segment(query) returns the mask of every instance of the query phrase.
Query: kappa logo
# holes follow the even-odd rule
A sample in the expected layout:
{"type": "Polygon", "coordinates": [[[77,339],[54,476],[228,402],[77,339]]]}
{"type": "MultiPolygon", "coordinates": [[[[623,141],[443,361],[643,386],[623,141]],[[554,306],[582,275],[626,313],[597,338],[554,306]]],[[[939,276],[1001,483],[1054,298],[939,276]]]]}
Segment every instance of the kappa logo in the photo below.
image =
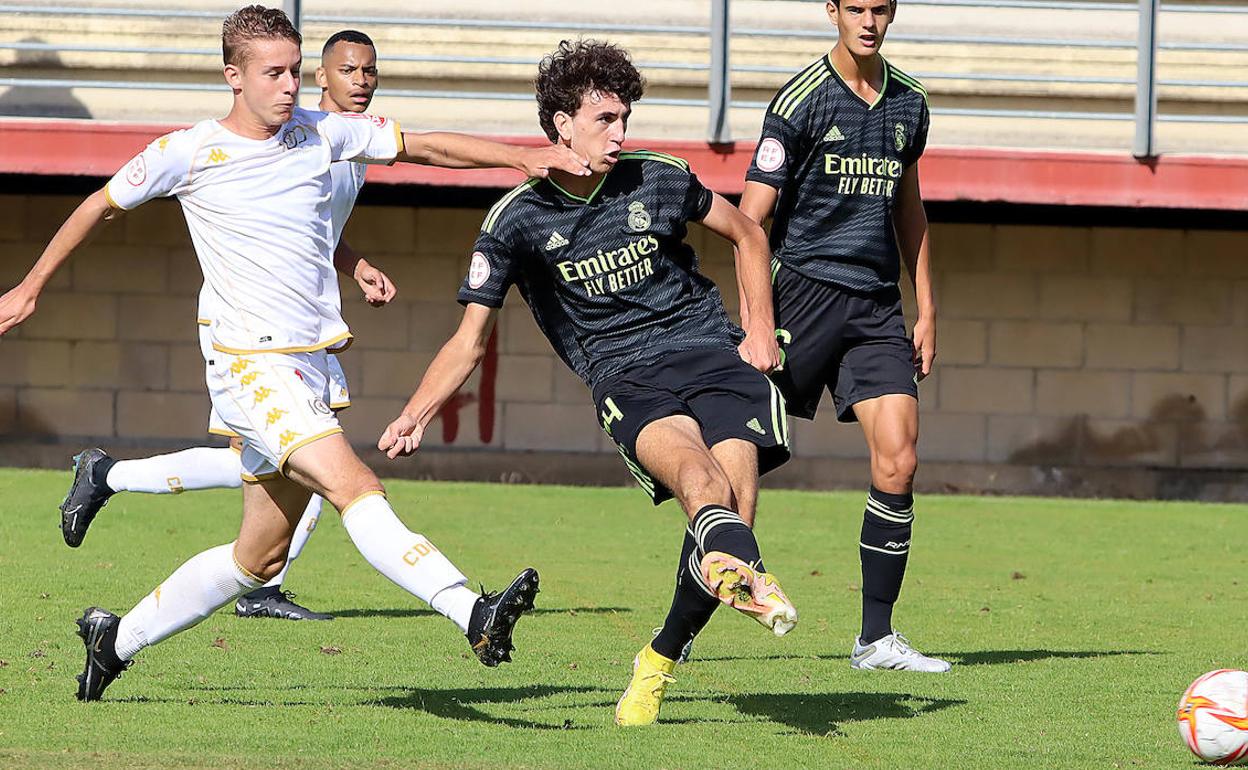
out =
{"type": "Polygon", "coordinates": [[[213,164],[218,164],[229,160],[229,155],[219,148],[213,148],[209,154],[208,159],[208,163],[213,164]]]}
{"type": "Polygon", "coordinates": [[[835,142],[844,141],[846,138],[837,125],[833,125],[824,136],[822,140],[824,142],[835,142]]]}
{"type": "Polygon", "coordinates": [[[766,435],[765,431],[762,427],[758,418],[752,418],[746,423],[746,427],[751,430],[760,435],[766,435]]]}
{"type": "Polygon", "coordinates": [[[569,245],[569,241],[556,230],[552,232],[545,246],[545,251],[553,251],[566,246],[569,245]]]}
{"type": "Polygon", "coordinates": [[[642,232],[648,229],[651,225],[651,217],[645,209],[644,203],[640,201],[633,201],[628,206],[629,213],[627,219],[629,227],[636,232],[642,232]]]}

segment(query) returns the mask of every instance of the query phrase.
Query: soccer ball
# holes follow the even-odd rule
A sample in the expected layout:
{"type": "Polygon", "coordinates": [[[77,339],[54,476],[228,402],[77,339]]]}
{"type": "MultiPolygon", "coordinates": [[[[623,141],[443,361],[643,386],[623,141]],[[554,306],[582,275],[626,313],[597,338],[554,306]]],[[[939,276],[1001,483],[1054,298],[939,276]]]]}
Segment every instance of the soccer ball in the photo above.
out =
{"type": "Polygon", "coordinates": [[[1223,669],[1207,673],[1195,680],[1186,691],[1179,702],[1177,718],[1180,735],[1194,754],[1203,760],[1219,765],[1248,764],[1248,671],[1223,669]]]}

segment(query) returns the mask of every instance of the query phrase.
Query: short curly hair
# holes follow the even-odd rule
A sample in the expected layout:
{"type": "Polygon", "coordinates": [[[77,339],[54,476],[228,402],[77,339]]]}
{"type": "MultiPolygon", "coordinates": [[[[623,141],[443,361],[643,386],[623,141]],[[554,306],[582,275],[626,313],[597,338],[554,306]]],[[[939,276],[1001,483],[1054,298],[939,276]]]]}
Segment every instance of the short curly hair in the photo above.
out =
{"type": "Polygon", "coordinates": [[[557,141],[558,133],[553,120],[555,114],[561,111],[573,116],[579,109],[585,95],[595,91],[613,94],[623,102],[630,104],[640,99],[645,91],[645,80],[633,64],[627,51],[616,45],[600,41],[582,39],[575,41],[562,40],[556,51],[544,57],[539,64],[535,85],[540,126],[551,141],[557,141]]]}
{"type": "Polygon", "coordinates": [[[224,20],[222,30],[222,47],[224,64],[242,67],[250,57],[250,52],[247,44],[255,40],[284,39],[291,41],[298,46],[302,46],[302,36],[282,10],[258,5],[249,5],[238,10],[231,14],[224,20]]]}

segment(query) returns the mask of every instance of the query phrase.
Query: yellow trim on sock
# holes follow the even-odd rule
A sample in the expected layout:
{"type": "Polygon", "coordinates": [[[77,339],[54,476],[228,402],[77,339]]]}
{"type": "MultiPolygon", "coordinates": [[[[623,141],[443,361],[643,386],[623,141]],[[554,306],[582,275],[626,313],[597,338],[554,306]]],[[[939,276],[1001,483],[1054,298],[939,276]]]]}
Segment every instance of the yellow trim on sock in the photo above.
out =
{"type": "Polygon", "coordinates": [[[259,584],[267,582],[252,573],[243,566],[239,561],[235,553],[236,543],[235,546],[231,551],[232,559],[237,569],[241,571],[245,576],[259,584]]]}
{"type": "Polygon", "coordinates": [[[355,505],[364,499],[371,496],[379,495],[385,498],[386,492],[379,490],[371,490],[356,497],[340,511],[340,518],[345,521],[347,515],[355,505]]]}

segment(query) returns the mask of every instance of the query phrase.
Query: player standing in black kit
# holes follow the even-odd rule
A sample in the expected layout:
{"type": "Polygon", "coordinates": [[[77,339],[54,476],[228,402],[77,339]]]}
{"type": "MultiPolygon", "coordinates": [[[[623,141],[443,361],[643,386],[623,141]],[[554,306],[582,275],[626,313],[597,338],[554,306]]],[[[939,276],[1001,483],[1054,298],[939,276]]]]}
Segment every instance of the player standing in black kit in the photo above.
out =
{"type": "Polygon", "coordinates": [[[918,428],[918,381],[930,373],[935,354],[935,308],[929,260],[928,225],[921,198],[917,162],[925,149],[929,120],[926,93],[918,82],[886,61],[878,52],[896,12],[896,0],[830,0],[825,7],[840,36],[834,48],[787,83],[770,104],[739,208],[759,224],[775,211],[771,234],[776,327],[784,355],[782,367],[771,375],[787,398],[790,415],[812,420],[825,387],[831,392],[839,421],[860,423],[870,452],[872,478],[860,538],[863,605],[862,631],[852,647],[853,668],[946,672],[950,663],[918,653],[892,626],[892,610],[900,591],[910,547],[918,428]],[[898,282],[903,260],[916,291],[918,314],[911,339],[906,333],[898,282]]]}
{"type": "Polygon", "coordinates": [[[598,419],[641,486],[656,504],[675,496],[687,515],[674,599],[663,629],[635,657],[633,676],[616,709],[616,724],[631,726],[655,723],[680,650],[704,627],[721,601],[758,621],[779,636],[797,623],[797,611],[764,565],[752,529],[760,475],[789,459],[785,407],[778,388],[763,375],[779,362],[769,283],[769,250],[762,229],[701,183],[682,159],[661,153],[622,150],[632,103],[642,97],[644,81],[622,48],[593,41],[564,42],[541,63],[536,81],[540,123],[548,138],[587,158],[592,175],[579,178],[554,172],[546,179],[530,179],[503,197],[486,215],[458,301],[466,307],[460,327],[435,357],[401,415],[387,428],[378,445],[393,458],[416,451],[426,426],[480,363],[496,314],[512,285],[517,287],[558,356],[590,386],[598,419]],[[744,333],[730,322],[715,284],[697,271],[697,256],[683,240],[692,221],[735,245],[739,281],[752,318],[744,333]]]}

